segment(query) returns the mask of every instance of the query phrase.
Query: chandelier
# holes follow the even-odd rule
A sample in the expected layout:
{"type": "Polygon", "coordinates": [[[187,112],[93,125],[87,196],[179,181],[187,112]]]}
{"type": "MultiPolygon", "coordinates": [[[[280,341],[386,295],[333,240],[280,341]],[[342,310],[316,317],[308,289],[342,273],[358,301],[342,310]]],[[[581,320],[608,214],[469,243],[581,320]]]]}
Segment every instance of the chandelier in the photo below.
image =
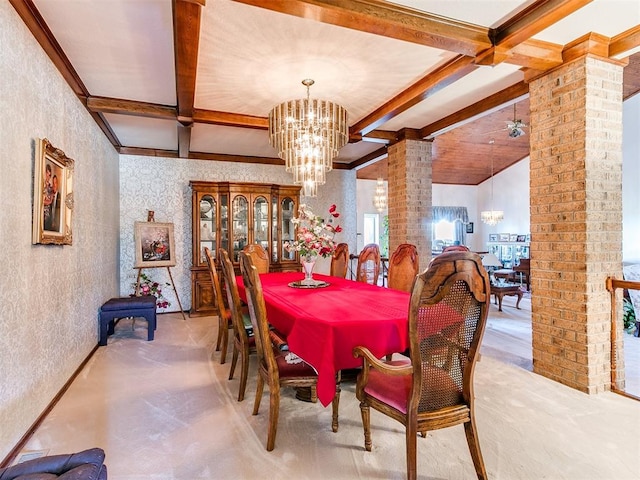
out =
{"type": "Polygon", "coordinates": [[[481,212],[481,220],[485,223],[491,226],[494,226],[504,219],[504,212],[499,210],[493,210],[494,190],[493,165],[493,151],[494,139],[490,140],[491,148],[491,175],[490,179],[491,183],[491,210],[481,212]]]}
{"type": "Polygon", "coordinates": [[[383,180],[382,178],[378,178],[374,197],[373,202],[376,209],[380,212],[384,211],[387,207],[387,198],[383,180]]]}
{"type": "Polygon", "coordinates": [[[317,186],[326,183],[325,173],[332,170],[332,161],[338,154],[339,149],[347,143],[348,137],[347,111],[341,106],[326,100],[310,99],[309,88],[315,81],[311,79],[306,79],[301,82],[307,89],[307,98],[288,101],[275,106],[269,113],[269,139],[271,144],[278,152],[279,157],[284,160],[286,170],[292,173],[294,184],[302,186],[304,196],[313,197],[317,196],[317,186]]]}

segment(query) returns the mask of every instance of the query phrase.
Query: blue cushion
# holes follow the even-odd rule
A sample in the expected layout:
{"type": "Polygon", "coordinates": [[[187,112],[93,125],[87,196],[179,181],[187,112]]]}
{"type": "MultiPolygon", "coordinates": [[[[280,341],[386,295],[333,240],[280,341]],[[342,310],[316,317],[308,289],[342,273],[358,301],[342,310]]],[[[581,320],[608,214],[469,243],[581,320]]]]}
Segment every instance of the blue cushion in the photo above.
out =
{"type": "Polygon", "coordinates": [[[146,295],[142,296],[138,296],[118,298],[112,298],[102,305],[101,310],[103,311],[130,310],[155,308],[156,302],[156,297],[151,295],[146,295]]]}

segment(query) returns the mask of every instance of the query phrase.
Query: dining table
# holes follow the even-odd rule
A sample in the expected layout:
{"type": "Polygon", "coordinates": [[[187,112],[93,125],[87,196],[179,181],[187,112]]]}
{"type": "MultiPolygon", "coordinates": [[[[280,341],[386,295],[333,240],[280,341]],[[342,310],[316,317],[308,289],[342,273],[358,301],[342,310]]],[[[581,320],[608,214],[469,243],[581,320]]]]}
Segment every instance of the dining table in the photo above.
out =
{"type": "MultiPolygon", "coordinates": [[[[279,272],[260,275],[266,309],[269,323],[286,336],[290,351],[315,368],[318,374],[317,387],[317,397],[324,406],[329,405],[336,394],[336,378],[341,370],[362,367],[362,359],[353,357],[353,349],[357,346],[365,346],[378,358],[397,352],[404,352],[409,346],[408,325],[409,293],[341,278],[318,274],[312,275],[315,280],[327,284],[317,288],[294,288],[305,276],[300,272],[279,272]]],[[[237,276],[240,297],[246,302],[246,294],[242,276],[237,276]]]]}

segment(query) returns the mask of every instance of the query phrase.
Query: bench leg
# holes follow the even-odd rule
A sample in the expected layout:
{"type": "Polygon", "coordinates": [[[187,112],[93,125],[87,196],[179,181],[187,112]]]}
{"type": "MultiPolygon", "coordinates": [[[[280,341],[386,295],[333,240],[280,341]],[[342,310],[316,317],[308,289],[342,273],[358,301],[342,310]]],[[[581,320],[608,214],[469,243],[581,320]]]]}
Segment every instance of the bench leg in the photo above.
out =
{"type": "Polygon", "coordinates": [[[156,323],[156,316],[155,311],[151,313],[147,313],[144,317],[146,320],[148,324],[148,341],[150,341],[154,340],[154,332],[157,328],[156,323]]]}

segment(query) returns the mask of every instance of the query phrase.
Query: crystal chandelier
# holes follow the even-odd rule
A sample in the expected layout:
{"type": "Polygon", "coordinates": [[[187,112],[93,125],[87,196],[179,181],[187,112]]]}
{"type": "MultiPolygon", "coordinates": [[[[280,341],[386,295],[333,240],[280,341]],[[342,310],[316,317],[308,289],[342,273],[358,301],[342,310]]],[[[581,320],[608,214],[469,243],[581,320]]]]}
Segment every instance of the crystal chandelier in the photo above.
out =
{"type": "Polygon", "coordinates": [[[494,139],[490,140],[491,148],[491,178],[490,176],[491,184],[491,211],[481,211],[481,220],[485,223],[491,226],[494,226],[504,219],[504,212],[499,210],[493,210],[494,190],[493,165],[493,151],[494,139]]]}
{"type": "Polygon", "coordinates": [[[376,209],[380,212],[384,211],[387,207],[387,198],[383,180],[382,178],[378,178],[374,197],[373,202],[376,209]]]}
{"type": "Polygon", "coordinates": [[[302,186],[304,196],[313,197],[317,196],[317,186],[326,183],[325,174],[332,170],[332,161],[338,154],[339,149],[347,143],[348,137],[347,111],[341,106],[326,100],[310,99],[309,88],[315,82],[309,78],[301,82],[307,89],[307,98],[289,101],[279,104],[269,112],[269,139],[271,144],[278,152],[279,157],[285,161],[285,169],[293,174],[294,184],[302,186]]]}

